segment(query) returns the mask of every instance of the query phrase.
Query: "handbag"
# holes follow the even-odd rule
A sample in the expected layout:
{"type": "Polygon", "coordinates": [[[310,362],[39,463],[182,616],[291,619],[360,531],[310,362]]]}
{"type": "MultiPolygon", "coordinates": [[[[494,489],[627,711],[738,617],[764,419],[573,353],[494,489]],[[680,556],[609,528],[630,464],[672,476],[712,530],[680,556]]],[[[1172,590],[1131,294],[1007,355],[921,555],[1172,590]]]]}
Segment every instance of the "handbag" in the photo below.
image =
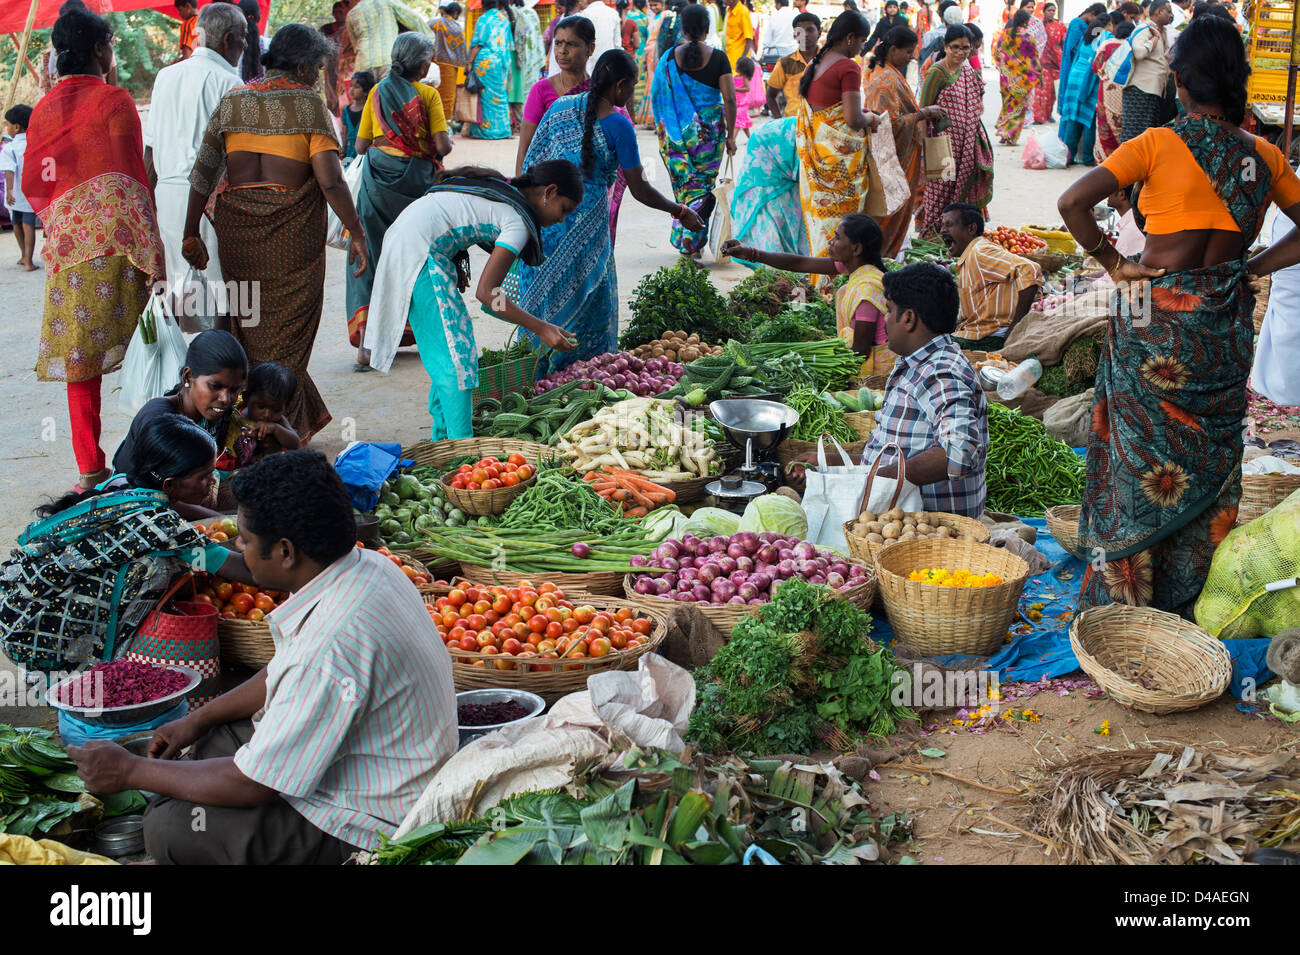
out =
{"type": "Polygon", "coordinates": [[[482,80],[474,70],[472,64],[466,70],[466,76],[464,85],[465,92],[476,95],[483,93],[483,85],[482,80]]]}
{"type": "Polygon", "coordinates": [[[869,184],[864,210],[867,214],[877,218],[892,215],[904,206],[911,194],[907,178],[898,159],[889,113],[880,113],[880,123],[874,131],[868,131],[865,150],[867,159],[869,184]]]}
{"type": "Polygon", "coordinates": [[[480,113],[479,93],[469,91],[467,84],[458,89],[453,111],[453,118],[455,122],[479,125],[481,120],[480,113]]]}
{"type": "Polygon", "coordinates": [[[897,507],[906,512],[916,512],[924,509],[920,488],[906,480],[906,462],[898,443],[890,442],[884,446],[876,457],[868,472],[861,499],[862,506],[859,512],[869,510],[877,514],[885,513],[897,507]],[[889,478],[878,475],[879,465],[891,448],[898,454],[898,478],[889,478]]]}
{"type": "Polygon", "coordinates": [[[711,193],[716,200],[708,229],[708,238],[710,250],[718,261],[725,257],[719,251],[721,245],[732,238],[732,223],[730,205],[735,186],[732,169],[732,156],[728,154],[721,175],[711,193]]]}
{"type": "Polygon", "coordinates": [[[156,666],[178,665],[195,670],[202,679],[188,697],[190,709],[196,709],[220,695],[220,664],[216,606],[196,600],[182,601],[172,599],[187,582],[195,592],[194,574],[189,573],[179,576],[153,610],[147,615],[137,631],[125,656],[126,660],[156,666]]]}
{"type": "Polygon", "coordinates": [[[927,180],[940,180],[951,181],[956,178],[955,162],[952,153],[950,136],[944,133],[938,135],[926,137],[924,143],[925,170],[927,180]]]}

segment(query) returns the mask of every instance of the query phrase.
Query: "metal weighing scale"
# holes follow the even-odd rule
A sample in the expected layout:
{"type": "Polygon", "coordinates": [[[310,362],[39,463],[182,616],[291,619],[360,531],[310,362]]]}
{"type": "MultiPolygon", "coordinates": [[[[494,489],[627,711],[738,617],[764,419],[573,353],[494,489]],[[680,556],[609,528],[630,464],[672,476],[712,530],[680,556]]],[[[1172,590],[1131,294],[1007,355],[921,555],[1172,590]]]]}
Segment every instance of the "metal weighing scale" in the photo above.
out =
{"type": "Polygon", "coordinates": [[[798,414],[791,408],[776,401],[744,398],[718,400],[709,404],[710,411],[732,444],[745,453],[745,462],[737,471],[707,485],[706,492],[714,497],[719,507],[742,512],[750,499],[778,488],[782,483],[782,469],[774,450],[787,436],[798,420],[798,414]]]}

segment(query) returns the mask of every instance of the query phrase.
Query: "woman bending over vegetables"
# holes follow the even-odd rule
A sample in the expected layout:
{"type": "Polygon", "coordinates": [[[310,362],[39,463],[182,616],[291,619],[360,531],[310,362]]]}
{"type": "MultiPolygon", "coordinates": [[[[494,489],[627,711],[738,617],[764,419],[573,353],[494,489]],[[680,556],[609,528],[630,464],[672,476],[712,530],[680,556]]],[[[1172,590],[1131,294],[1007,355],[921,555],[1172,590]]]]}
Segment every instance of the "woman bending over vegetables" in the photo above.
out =
{"type": "Polygon", "coordinates": [[[477,283],[476,298],[488,313],[525,328],[552,349],[571,351],[576,343],[564,330],[522,309],[503,289],[506,277],[517,258],[535,267],[543,263],[541,229],[560,222],[583,200],[584,188],[581,173],[572,162],[557,160],[537,163],[513,180],[489,169],[466,167],[450,170],[427,194],[411,203],[390,226],[377,269],[364,346],[371,351],[371,365],[387,373],[408,321],[415,336],[421,359],[431,379],[429,398],[433,440],[472,437],[472,391],[478,382],[478,353],[470,317],[460,294],[470,286],[468,248],[475,244],[491,255],[477,283]]]}
{"type": "Polygon", "coordinates": [[[857,353],[865,358],[860,374],[864,377],[889,374],[896,360],[887,343],[884,316],[886,309],[883,287],[884,264],[881,258],[882,232],[873,218],[861,213],[852,213],[842,218],[828,244],[826,257],[814,257],[752,249],[732,240],[723,244],[723,252],[733,257],[783,270],[830,276],[848,273],[848,282],[835,293],[837,333],[857,353]]]}

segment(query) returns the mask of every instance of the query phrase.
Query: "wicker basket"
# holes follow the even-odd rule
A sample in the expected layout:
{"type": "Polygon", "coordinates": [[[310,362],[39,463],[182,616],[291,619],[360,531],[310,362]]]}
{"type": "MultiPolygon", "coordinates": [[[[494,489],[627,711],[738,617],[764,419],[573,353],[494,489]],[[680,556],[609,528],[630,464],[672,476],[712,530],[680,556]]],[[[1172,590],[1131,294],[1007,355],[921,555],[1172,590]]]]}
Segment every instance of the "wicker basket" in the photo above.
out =
{"type": "Polygon", "coordinates": [[[459,570],[465,578],[476,584],[484,586],[499,585],[507,587],[515,587],[522,581],[528,580],[538,582],[543,580],[553,583],[566,594],[579,592],[594,595],[623,596],[623,574],[618,572],[602,572],[581,574],[552,572],[541,574],[525,574],[506,571],[495,571],[486,567],[462,563],[459,570]]]}
{"type": "Polygon", "coordinates": [[[1017,613],[1018,603],[1029,569],[1027,562],[1006,550],[982,544],[946,539],[926,539],[904,542],[883,549],[876,560],[877,581],[891,623],[902,644],[925,655],[965,654],[988,655],[1001,645],[1017,613]],[[910,572],[928,567],[943,567],[998,574],[1005,582],[993,586],[972,588],[944,587],[907,580],[910,572]]]}
{"type": "Polygon", "coordinates": [[[534,349],[524,355],[490,366],[479,366],[479,384],[472,390],[472,402],[475,407],[485,398],[500,398],[510,393],[521,392],[530,393],[537,378],[537,365],[544,351],[549,353],[549,349],[538,350],[534,349]]]}
{"type": "MultiPolygon", "coordinates": [[[[755,605],[727,605],[717,606],[700,603],[691,603],[724,634],[728,635],[743,618],[755,615],[761,607],[755,605]]],[[[685,603],[668,597],[637,594],[633,587],[636,574],[629,574],[624,578],[623,587],[628,599],[633,605],[654,610],[666,615],[685,603]]],[[[838,591],[839,595],[861,609],[869,610],[877,594],[877,584],[874,569],[866,565],[867,576],[864,583],[838,591]]]]}
{"type": "Polygon", "coordinates": [[[453,679],[457,691],[490,688],[505,688],[526,690],[542,696],[549,704],[570,693],[585,690],[588,676],[602,671],[634,669],[640,656],[657,650],[667,635],[667,618],[662,612],[609,596],[587,596],[591,598],[583,601],[600,610],[616,610],[622,607],[628,607],[651,620],[653,625],[648,641],[633,650],[611,653],[605,657],[572,659],[561,663],[557,661],[512,661],[514,669],[498,669],[495,664],[502,661],[500,657],[468,651],[457,651],[452,656],[453,679]],[[557,664],[569,668],[557,672],[548,670],[557,664]],[[475,661],[483,661],[486,665],[482,667],[473,665],[475,661]]]}
{"type": "Polygon", "coordinates": [[[705,497],[705,489],[707,484],[720,479],[720,476],[706,476],[679,482],[662,482],[660,486],[674,493],[674,503],[678,505],[697,502],[705,497]]]}
{"type": "Polygon", "coordinates": [[[1238,508],[1237,525],[1245,524],[1267,513],[1300,488],[1300,475],[1272,474],[1257,475],[1242,474],[1242,493],[1238,508]]]}
{"type": "Polygon", "coordinates": [[[541,459],[558,456],[556,449],[534,441],[507,438],[485,437],[476,437],[435,441],[424,441],[403,449],[402,454],[404,458],[413,459],[417,465],[437,468],[450,461],[471,455],[478,459],[491,456],[500,458],[516,452],[521,454],[532,464],[541,459]]]}
{"type": "Polygon", "coordinates": [[[1141,711],[1161,715],[1195,709],[1221,696],[1231,680],[1232,662],[1223,643],[1175,614],[1120,604],[1090,608],[1074,618],[1069,631],[1071,646],[1082,669],[1118,703],[1141,711]]]}
{"type": "Polygon", "coordinates": [[[1055,540],[1069,553],[1075,556],[1079,556],[1079,527],[1082,509],[1080,505],[1063,505],[1047,509],[1044,516],[1047,527],[1055,540]]]}
{"type": "Polygon", "coordinates": [[[275,650],[274,643],[269,625],[263,621],[251,621],[239,619],[219,619],[216,624],[220,648],[220,656],[222,664],[236,664],[258,669],[266,665],[273,658],[275,650]]]}
{"type": "Polygon", "coordinates": [[[456,507],[468,515],[477,516],[494,516],[503,513],[518,496],[536,480],[536,472],[526,481],[522,481],[514,485],[484,490],[456,489],[444,475],[440,482],[448,500],[456,507]]]}
{"type": "Polygon", "coordinates": [[[1257,285],[1256,302],[1253,314],[1253,324],[1256,335],[1260,333],[1266,315],[1271,288],[1271,276],[1265,276],[1254,279],[1257,285]]]}
{"type": "MultiPolygon", "coordinates": [[[[872,542],[863,537],[853,534],[851,530],[857,519],[845,522],[843,526],[850,557],[872,568],[880,552],[893,544],[902,542],[899,540],[887,541],[883,544],[872,542]]],[[[990,538],[989,528],[980,521],[965,516],[940,512],[934,512],[951,523],[956,524],[960,531],[975,537],[977,543],[987,543],[990,538]]]]}

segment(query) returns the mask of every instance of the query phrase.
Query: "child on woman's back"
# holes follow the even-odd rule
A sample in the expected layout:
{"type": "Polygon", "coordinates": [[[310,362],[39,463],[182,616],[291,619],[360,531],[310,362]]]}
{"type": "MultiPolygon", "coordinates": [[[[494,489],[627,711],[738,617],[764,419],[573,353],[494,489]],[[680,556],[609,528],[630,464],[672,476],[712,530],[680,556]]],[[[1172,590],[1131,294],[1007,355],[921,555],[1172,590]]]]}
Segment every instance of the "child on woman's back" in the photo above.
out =
{"type": "Polygon", "coordinates": [[[296,374],[287,366],[273,362],[264,362],[253,367],[248,376],[243,394],[235,411],[230,432],[234,437],[218,459],[217,468],[224,471],[233,471],[269,454],[301,447],[301,440],[285,416],[285,411],[297,387],[296,374]]]}

